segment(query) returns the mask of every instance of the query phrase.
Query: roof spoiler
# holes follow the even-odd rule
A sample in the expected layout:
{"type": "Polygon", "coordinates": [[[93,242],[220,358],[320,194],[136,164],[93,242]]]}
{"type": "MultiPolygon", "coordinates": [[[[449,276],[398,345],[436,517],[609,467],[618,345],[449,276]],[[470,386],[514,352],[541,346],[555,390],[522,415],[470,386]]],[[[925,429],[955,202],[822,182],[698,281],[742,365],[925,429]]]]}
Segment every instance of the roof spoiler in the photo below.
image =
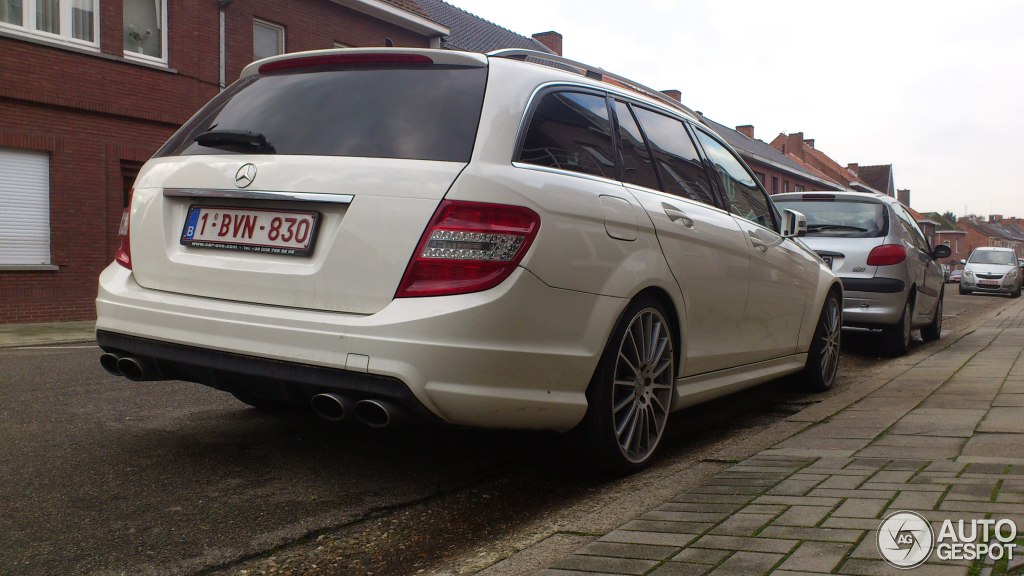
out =
{"type": "Polygon", "coordinates": [[[372,65],[374,56],[379,56],[381,64],[398,64],[405,60],[412,64],[426,64],[482,68],[487,66],[487,58],[483,55],[474,53],[446,50],[403,48],[373,47],[371,48],[343,48],[307,51],[283,54],[259,60],[249,64],[241,71],[240,78],[257,74],[264,67],[271,70],[303,67],[305,61],[311,66],[331,65],[331,58],[338,58],[338,64],[344,64],[347,58],[364,65],[372,65]]]}

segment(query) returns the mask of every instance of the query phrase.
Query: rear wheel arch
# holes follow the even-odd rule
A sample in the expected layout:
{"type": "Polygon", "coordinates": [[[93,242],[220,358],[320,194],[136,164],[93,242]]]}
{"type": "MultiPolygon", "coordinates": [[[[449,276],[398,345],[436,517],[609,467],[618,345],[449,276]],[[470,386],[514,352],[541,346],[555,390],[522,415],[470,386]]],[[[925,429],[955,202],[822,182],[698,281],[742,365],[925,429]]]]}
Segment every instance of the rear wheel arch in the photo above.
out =
{"type": "Polygon", "coordinates": [[[630,303],[639,299],[646,297],[650,297],[657,301],[662,305],[669,316],[670,326],[673,339],[676,345],[674,348],[674,357],[677,375],[683,371],[682,360],[682,349],[684,345],[682,338],[682,325],[676,303],[666,290],[660,287],[654,286],[650,286],[640,291],[631,298],[630,303]]]}

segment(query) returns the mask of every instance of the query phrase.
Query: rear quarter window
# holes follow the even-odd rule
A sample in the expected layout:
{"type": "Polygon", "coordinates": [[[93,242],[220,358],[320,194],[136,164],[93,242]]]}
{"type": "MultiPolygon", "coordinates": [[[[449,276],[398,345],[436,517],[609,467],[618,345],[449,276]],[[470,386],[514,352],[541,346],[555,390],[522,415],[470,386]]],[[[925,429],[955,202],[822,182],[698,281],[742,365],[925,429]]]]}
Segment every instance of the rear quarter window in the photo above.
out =
{"type": "Polygon", "coordinates": [[[249,77],[238,81],[209,103],[158,152],[158,156],[226,154],[252,151],[236,146],[202,146],[194,140],[208,130],[249,132],[263,136],[272,148],[265,147],[257,152],[290,155],[344,156],[468,162],[472,153],[482,105],[487,73],[485,68],[429,66],[409,69],[395,67],[345,69],[327,68],[249,77]]]}
{"type": "Polygon", "coordinates": [[[549,92],[542,96],[532,115],[519,152],[515,158],[518,162],[583,173],[612,179],[616,178],[615,156],[612,138],[612,126],[605,98],[594,94],[566,91],[549,92]]]}

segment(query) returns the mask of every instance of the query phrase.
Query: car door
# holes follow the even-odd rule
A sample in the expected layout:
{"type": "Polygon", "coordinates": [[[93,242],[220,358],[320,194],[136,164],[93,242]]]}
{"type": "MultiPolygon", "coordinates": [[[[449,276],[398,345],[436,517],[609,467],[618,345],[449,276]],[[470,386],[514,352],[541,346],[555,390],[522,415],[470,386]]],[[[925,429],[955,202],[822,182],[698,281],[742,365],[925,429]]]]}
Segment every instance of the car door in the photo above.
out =
{"type": "Polygon", "coordinates": [[[693,130],[704,152],[711,171],[716,175],[715,184],[719,186],[734,220],[743,232],[750,249],[749,274],[750,287],[739,336],[739,351],[735,361],[743,364],[783,357],[796,352],[805,313],[817,314],[818,310],[808,311],[816,286],[819,263],[792,240],[782,238],[778,231],[778,213],[755,178],[737,156],[716,137],[694,125],[693,130]]]}
{"type": "Polygon", "coordinates": [[[931,247],[925,236],[909,213],[900,205],[893,203],[891,206],[905,233],[906,240],[905,245],[908,252],[908,265],[912,281],[918,286],[914,310],[914,325],[932,320],[940,296],[943,282],[943,276],[940,266],[933,256],[931,247]]]}
{"type": "Polygon", "coordinates": [[[733,218],[719,206],[695,147],[682,122],[676,118],[617,100],[614,105],[619,127],[618,147],[625,186],[643,207],[653,223],[664,254],[685,302],[685,324],[682,341],[685,358],[684,376],[705,373],[734,365],[748,289],[749,250],[742,231],[733,218]],[[643,126],[643,132],[637,123],[638,117],[643,126]]]}

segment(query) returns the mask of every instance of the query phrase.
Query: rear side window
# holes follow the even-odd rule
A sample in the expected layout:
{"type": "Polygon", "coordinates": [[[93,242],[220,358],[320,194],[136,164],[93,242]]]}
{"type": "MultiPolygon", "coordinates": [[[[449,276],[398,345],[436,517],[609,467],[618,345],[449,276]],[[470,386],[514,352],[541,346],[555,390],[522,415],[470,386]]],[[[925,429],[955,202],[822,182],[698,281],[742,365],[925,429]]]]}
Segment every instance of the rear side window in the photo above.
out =
{"type": "Polygon", "coordinates": [[[253,152],[292,155],[344,156],[468,162],[473,148],[486,84],[486,68],[429,66],[421,68],[353,69],[322,69],[297,73],[278,73],[242,79],[209,103],[158,152],[158,156],[197,155],[253,152]],[[220,142],[215,146],[202,146],[195,141],[198,136],[209,131],[249,133],[252,138],[262,136],[261,144],[220,142]]]}
{"type": "Polygon", "coordinates": [[[883,204],[876,202],[833,199],[829,198],[791,199],[783,199],[776,198],[775,203],[782,209],[792,209],[805,215],[808,226],[807,236],[860,238],[881,237],[888,233],[887,213],[883,204]]]}
{"type": "Polygon", "coordinates": [[[594,94],[562,91],[545,94],[534,111],[517,161],[537,165],[589,174],[612,179],[616,179],[611,123],[605,98],[594,94]]]}
{"type": "Polygon", "coordinates": [[[700,130],[694,130],[712,166],[719,175],[723,190],[729,203],[729,210],[734,214],[765,227],[774,229],[772,210],[766,196],[743,165],[724,145],[700,130]]]}
{"type": "Polygon", "coordinates": [[[707,176],[695,147],[681,121],[642,108],[634,107],[634,111],[649,141],[661,178],[665,192],[713,206],[716,204],[707,176]]]}
{"type": "Polygon", "coordinates": [[[623,172],[622,181],[656,190],[660,189],[659,183],[652,160],[639,127],[630,111],[630,107],[624,102],[616,101],[615,106],[619,129],[619,149],[623,172]]]}

